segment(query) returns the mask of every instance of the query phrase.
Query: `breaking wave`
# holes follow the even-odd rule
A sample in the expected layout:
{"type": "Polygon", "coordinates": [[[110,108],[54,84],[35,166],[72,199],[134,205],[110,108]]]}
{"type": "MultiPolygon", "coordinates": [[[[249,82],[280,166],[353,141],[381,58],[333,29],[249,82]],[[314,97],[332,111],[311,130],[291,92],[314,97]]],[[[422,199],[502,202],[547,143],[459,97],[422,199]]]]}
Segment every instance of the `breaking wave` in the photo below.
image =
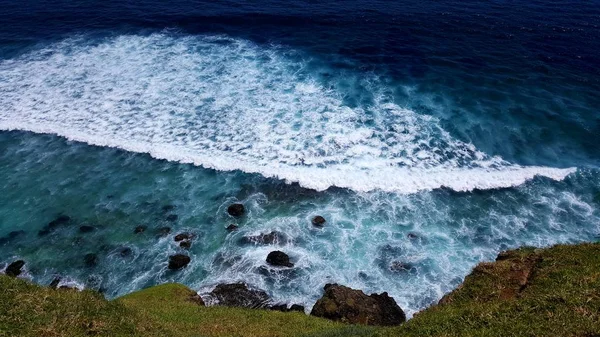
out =
{"type": "MultiPolygon", "coordinates": [[[[166,32],[149,35],[123,35],[91,43],[80,37],[65,40],[0,64],[0,129],[50,133],[94,145],[115,147],[134,152],[148,153],[154,157],[222,170],[239,170],[299,183],[303,187],[321,190],[334,186],[360,191],[377,190],[406,193],[445,187],[460,191],[516,186],[536,176],[560,180],[576,170],[516,165],[478,151],[473,145],[454,138],[440,127],[436,119],[397,105],[374,75],[357,75],[352,79],[368,90],[359,103],[348,102],[351,90],[340,90],[344,85],[323,84],[309,57],[281,46],[265,46],[225,36],[183,36],[166,32]]],[[[348,82],[347,78],[341,77],[335,81],[348,82]]]]}

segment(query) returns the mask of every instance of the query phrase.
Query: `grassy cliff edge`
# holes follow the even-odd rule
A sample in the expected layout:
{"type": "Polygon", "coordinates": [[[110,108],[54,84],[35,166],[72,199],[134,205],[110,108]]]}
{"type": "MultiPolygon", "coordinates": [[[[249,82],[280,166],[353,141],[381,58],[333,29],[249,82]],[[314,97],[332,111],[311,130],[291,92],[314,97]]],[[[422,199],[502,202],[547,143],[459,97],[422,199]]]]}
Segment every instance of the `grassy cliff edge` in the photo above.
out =
{"type": "Polygon", "coordinates": [[[384,328],[346,325],[294,312],[285,313],[275,311],[222,307],[201,307],[194,300],[194,292],[180,284],[164,284],[139,291],[111,301],[92,291],[56,290],[6,276],[0,276],[0,336],[239,336],[587,336],[600,336],[600,243],[586,243],[575,245],[560,245],[545,249],[523,248],[500,254],[496,262],[479,264],[458,289],[447,295],[438,304],[419,313],[412,319],[398,327],[384,328]]]}

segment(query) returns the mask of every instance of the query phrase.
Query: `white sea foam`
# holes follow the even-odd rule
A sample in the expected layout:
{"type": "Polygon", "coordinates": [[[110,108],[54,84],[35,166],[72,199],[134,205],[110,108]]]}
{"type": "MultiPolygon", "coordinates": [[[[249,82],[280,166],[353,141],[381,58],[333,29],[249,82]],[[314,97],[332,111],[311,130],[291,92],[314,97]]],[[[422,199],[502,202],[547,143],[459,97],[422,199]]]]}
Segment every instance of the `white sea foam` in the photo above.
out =
{"type": "Polygon", "coordinates": [[[418,114],[395,104],[382,93],[385,89],[370,85],[371,102],[360,106],[344,104],[344,94],[318,83],[302,54],[277,46],[259,46],[247,41],[219,36],[181,36],[165,33],[146,36],[118,36],[93,45],[81,39],[69,39],[23,56],[0,63],[0,129],[29,131],[54,134],[95,145],[115,147],[134,152],[148,153],[154,157],[222,170],[239,170],[298,183],[305,187],[320,190],[335,186],[361,191],[379,190],[406,193],[445,187],[460,191],[516,186],[538,175],[561,180],[575,168],[522,167],[482,153],[473,146],[455,139],[442,129],[435,118],[418,114]]]}

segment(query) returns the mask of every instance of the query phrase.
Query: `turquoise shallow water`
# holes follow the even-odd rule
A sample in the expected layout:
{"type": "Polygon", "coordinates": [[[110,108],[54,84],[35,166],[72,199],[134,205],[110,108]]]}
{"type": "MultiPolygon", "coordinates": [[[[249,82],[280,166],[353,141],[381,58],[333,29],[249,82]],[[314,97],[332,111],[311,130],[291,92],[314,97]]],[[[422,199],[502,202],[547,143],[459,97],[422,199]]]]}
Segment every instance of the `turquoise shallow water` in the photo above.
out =
{"type": "Polygon", "coordinates": [[[66,141],[60,137],[19,132],[1,134],[3,192],[0,196],[2,227],[1,236],[16,230],[26,231],[2,246],[0,258],[4,262],[18,257],[27,260],[28,278],[47,285],[57,274],[80,285],[102,290],[110,298],[147,286],[168,281],[181,282],[201,291],[219,282],[242,280],[268,290],[276,300],[312,305],[320,293],[319,289],[327,282],[338,282],[369,291],[388,291],[410,313],[425,307],[456,286],[478,261],[493,259],[498,251],[522,245],[544,246],[558,242],[592,241],[597,238],[600,219],[596,211],[598,204],[597,173],[592,170],[581,170],[561,182],[540,178],[515,188],[467,193],[440,190],[407,195],[380,192],[356,193],[342,188],[318,192],[252,174],[221,172],[154,159],[149,156],[66,141]],[[184,231],[197,234],[189,252],[193,261],[185,271],[173,273],[166,269],[169,254],[182,251],[173,240],[174,235],[184,231]],[[267,254],[276,247],[289,253],[296,267],[289,271],[269,268],[264,261],[267,254]],[[274,231],[286,234],[279,244],[265,246],[243,243],[241,237],[274,231]],[[37,232],[60,214],[71,216],[72,222],[42,237],[37,232]],[[226,212],[226,206],[235,201],[243,201],[249,212],[242,218],[234,221],[226,212]],[[313,228],[309,220],[318,213],[329,221],[323,229],[313,228]],[[96,267],[86,267],[84,256],[89,253],[97,254],[99,261],[96,267]],[[170,235],[158,238],[158,229],[165,226],[173,228],[170,235]],[[238,232],[228,233],[224,228],[232,222],[241,226],[238,232]],[[92,233],[79,233],[81,224],[96,227],[92,233]],[[133,234],[138,225],[149,226],[144,234],[133,234]],[[396,262],[407,264],[408,270],[393,268],[396,262]],[[120,255],[125,246],[133,251],[129,256],[120,255]],[[166,220],[171,213],[178,216],[176,221],[166,220]]]}
{"type": "Polygon", "coordinates": [[[300,1],[283,6],[273,1],[192,3],[143,1],[123,6],[117,2],[57,2],[52,6],[35,3],[0,2],[0,140],[0,266],[19,258],[26,261],[24,277],[45,285],[59,275],[65,283],[96,289],[113,298],[147,286],[170,281],[181,282],[202,293],[221,282],[243,281],[268,292],[277,301],[312,306],[326,283],[336,282],[369,292],[387,291],[410,316],[454,289],[478,262],[493,260],[499,251],[524,245],[540,246],[598,240],[600,233],[600,139],[599,8],[597,1],[508,2],[500,1],[423,2],[351,1],[316,4],[300,1]],[[278,269],[267,266],[265,256],[275,248],[289,253],[295,268],[278,269]],[[178,252],[190,254],[191,264],[177,273],[167,270],[168,256],[178,252]],[[277,231],[278,243],[254,244],[244,238],[277,231]],[[196,235],[188,252],[179,247],[173,237],[185,231],[196,235]],[[243,202],[248,212],[237,220],[225,212],[233,202],[243,202]],[[328,219],[323,229],[312,227],[310,219],[317,214],[328,219]],[[240,230],[230,233],[224,228],[234,222],[240,230]],[[145,233],[133,233],[137,226],[147,226],[145,233]],[[165,226],[171,233],[159,235],[165,226]],[[83,233],[80,226],[94,227],[83,233]]]}

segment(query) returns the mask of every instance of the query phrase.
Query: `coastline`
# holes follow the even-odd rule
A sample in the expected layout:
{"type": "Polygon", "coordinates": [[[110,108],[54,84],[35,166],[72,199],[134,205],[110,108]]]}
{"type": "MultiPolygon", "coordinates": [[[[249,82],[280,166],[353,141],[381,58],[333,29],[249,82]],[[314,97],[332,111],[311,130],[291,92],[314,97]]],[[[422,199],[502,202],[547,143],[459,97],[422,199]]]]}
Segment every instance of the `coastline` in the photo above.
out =
{"type": "Polygon", "coordinates": [[[0,310],[0,334],[12,336],[18,335],[27,336],[54,335],[68,336],[89,335],[188,336],[192,335],[213,336],[484,336],[511,336],[515,335],[540,336],[594,336],[600,332],[600,243],[582,243],[574,245],[559,245],[542,249],[527,247],[500,253],[495,262],[479,263],[458,288],[445,296],[439,303],[420,312],[407,322],[395,327],[378,327],[345,324],[301,313],[219,306],[205,307],[195,292],[183,285],[171,283],[151,287],[108,302],[97,292],[87,290],[55,289],[34,285],[22,280],[5,276],[0,277],[0,283],[3,289],[0,310]]]}

